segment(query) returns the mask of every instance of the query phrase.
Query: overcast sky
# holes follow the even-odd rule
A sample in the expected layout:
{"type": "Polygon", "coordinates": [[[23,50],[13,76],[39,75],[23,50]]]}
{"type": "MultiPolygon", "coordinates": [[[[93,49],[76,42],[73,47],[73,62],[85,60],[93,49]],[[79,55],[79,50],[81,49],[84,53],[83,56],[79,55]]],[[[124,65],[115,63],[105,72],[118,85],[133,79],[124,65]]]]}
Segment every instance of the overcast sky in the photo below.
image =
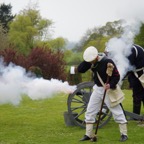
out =
{"type": "Polygon", "coordinates": [[[0,0],[0,3],[3,3],[7,4],[11,3],[12,6],[13,14],[15,14],[27,7],[30,2],[33,3],[38,3],[39,8],[41,16],[44,18],[50,19],[54,22],[53,26],[54,34],[53,32],[53,37],[57,37],[61,36],[68,39],[70,41],[79,41],[80,39],[89,28],[92,29],[93,27],[100,26],[104,25],[106,22],[113,21],[121,19],[125,19],[128,21],[135,20],[139,19],[143,21],[144,19],[144,0],[0,0]]]}

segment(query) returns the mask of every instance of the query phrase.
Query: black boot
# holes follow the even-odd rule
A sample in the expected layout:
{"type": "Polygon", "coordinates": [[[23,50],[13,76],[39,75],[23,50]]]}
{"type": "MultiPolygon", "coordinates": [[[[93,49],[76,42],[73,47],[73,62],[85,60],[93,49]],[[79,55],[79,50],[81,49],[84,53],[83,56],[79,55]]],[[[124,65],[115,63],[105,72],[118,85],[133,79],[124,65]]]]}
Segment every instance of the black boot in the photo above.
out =
{"type": "Polygon", "coordinates": [[[92,139],[86,135],[83,135],[85,136],[81,139],[80,140],[80,141],[84,141],[92,139]]]}
{"type": "Polygon", "coordinates": [[[128,139],[127,135],[121,135],[120,141],[123,142],[127,140],[128,139]]]}

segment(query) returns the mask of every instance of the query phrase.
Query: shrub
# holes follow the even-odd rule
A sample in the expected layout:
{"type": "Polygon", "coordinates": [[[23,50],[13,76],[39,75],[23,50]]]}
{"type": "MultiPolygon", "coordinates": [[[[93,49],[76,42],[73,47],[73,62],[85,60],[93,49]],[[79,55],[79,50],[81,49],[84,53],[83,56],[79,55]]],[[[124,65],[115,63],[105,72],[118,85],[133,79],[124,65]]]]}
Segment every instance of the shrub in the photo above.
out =
{"type": "Polygon", "coordinates": [[[28,56],[24,56],[24,55],[17,52],[16,50],[12,49],[8,48],[10,49],[5,49],[0,51],[0,55],[4,58],[4,62],[8,65],[11,62],[17,65],[24,67],[27,71],[31,71],[35,73],[37,77],[38,76],[41,76],[46,79],[56,78],[57,79],[64,80],[66,79],[65,68],[65,63],[63,59],[63,53],[59,51],[55,52],[49,49],[37,48],[32,49],[32,50],[28,56]]]}
{"type": "Polygon", "coordinates": [[[49,49],[39,48],[34,48],[28,56],[28,59],[29,67],[33,66],[38,67],[42,70],[42,74],[45,79],[49,79],[54,78],[64,80],[66,79],[65,68],[65,63],[63,59],[63,53],[59,51],[55,52],[53,52],[53,51],[49,49]]]}
{"type": "Polygon", "coordinates": [[[25,56],[21,54],[20,54],[16,51],[14,49],[8,48],[0,51],[0,55],[4,58],[4,61],[7,65],[11,62],[17,65],[21,66],[25,68],[27,67],[27,60],[25,56]]]}

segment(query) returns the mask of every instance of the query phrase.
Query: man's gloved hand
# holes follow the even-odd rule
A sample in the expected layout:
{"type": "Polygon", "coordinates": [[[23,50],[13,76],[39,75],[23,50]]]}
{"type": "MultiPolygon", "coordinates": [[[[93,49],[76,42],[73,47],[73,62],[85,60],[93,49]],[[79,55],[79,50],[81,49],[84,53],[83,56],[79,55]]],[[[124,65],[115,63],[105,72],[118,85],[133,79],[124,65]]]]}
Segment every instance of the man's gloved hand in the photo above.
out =
{"type": "Polygon", "coordinates": [[[70,74],[76,74],[76,67],[75,66],[71,66],[70,69],[70,74]]]}

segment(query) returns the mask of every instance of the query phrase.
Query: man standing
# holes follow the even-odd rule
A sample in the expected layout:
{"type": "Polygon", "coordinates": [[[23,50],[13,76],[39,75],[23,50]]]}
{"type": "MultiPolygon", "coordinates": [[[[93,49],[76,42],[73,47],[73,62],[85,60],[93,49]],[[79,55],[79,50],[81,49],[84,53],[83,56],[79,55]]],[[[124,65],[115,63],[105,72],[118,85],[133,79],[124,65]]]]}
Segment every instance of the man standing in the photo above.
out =
{"type": "MultiPolygon", "coordinates": [[[[84,61],[76,68],[70,71],[75,71],[77,72],[84,73],[90,69],[92,70],[93,74],[93,79],[95,83],[94,88],[93,86],[93,91],[90,98],[85,115],[86,128],[86,132],[84,136],[81,140],[82,141],[88,140],[92,140],[95,135],[93,133],[93,125],[95,122],[96,115],[97,115],[101,106],[102,101],[105,89],[106,90],[111,89],[115,89],[118,82],[120,78],[120,76],[116,66],[112,60],[107,58],[105,55],[99,55],[97,50],[95,47],[91,46],[84,51],[83,57],[84,61]],[[111,77],[109,78],[109,82],[107,83],[106,84],[108,75],[107,73],[108,63],[112,65],[113,65],[113,69],[111,77]],[[98,73],[105,85],[103,86],[100,80],[99,81],[98,73]]],[[[122,142],[127,140],[128,139],[127,134],[127,121],[125,117],[124,113],[120,104],[115,105],[117,106],[111,107],[110,104],[110,100],[107,94],[104,101],[105,103],[112,113],[114,118],[115,122],[119,124],[120,131],[121,135],[120,141],[122,142]]]]}
{"type": "MultiPolygon", "coordinates": [[[[129,68],[130,66],[131,70],[126,70],[125,76],[123,77],[128,77],[129,85],[130,83],[130,88],[132,89],[133,105],[133,113],[140,114],[141,110],[141,105],[142,101],[144,104],[144,88],[141,83],[139,79],[140,75],[141,77],[143,73],[144,75],[144,50],[141,46],[134,44],[130,47],[130,54],[127,56],[125,56],[129,63],[129,68]]],[[[108,47],[105,50],[105,54],[109,57],[113,59],[113,54],[114,50],[112,48],[108,47]]],[[[115,52],[115,56],[119,55],[119,52],[115,52]]],[[[120,60],[116,63],[118,63],[122,60],[120,60]]],[[[124,53],[123,54],[124,56],[124,53]]]]}
{"type": "Polygon", "coordinates": [[[136,70],[128,72],[128,80],[130,84],[130,87],[132,88],[133,96],[132,94],[133,98],[133,112],[137,114],[140,114],[141,110],[141,105],[142,101],[144,104],[144,89],[139,79],[138,79],[144,72],[144,49],[138,45],[135,44],[132,46],[131,53],[128,57],[128,59],[130,63],[135,69],[136,70]]]}

